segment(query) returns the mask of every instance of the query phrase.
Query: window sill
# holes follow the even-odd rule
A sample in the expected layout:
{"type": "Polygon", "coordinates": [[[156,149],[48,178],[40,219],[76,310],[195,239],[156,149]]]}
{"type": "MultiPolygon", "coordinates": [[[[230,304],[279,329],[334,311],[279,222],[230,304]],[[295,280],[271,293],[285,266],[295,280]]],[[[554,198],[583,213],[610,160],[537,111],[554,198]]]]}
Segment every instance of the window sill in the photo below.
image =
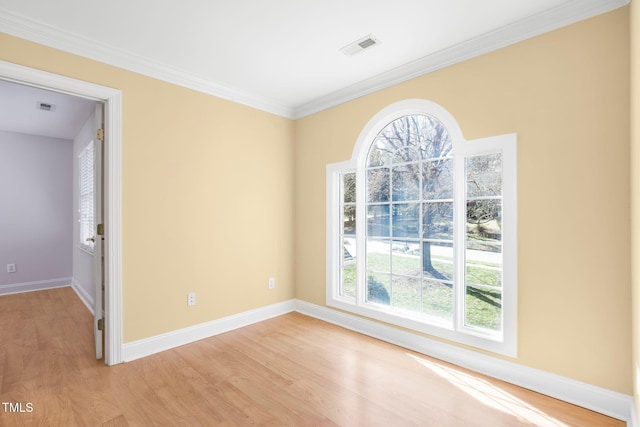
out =
{"type": "Polygon", "coordinates": [[[93,256],[94,254],[93,249],[90,249],[82,245],[78,245],[77,247],[80,251],[85,253],[88,255],[93,256]]]}
{"type": "Polygon", "coordinates": [[[483,350],[513,358],[517,358],[517,349],[515,343],[507,343],[499,335],[476,330],[455,331],[452,323],[442,319],[434,318],[432,323],[409,317],[405,317],[398,313],[384,310],[384,308],[370,307],[338,299],[328,298],[327,305],[344,311],[399,327],[422,333],[457,343],[474,347],[483,350]]]}

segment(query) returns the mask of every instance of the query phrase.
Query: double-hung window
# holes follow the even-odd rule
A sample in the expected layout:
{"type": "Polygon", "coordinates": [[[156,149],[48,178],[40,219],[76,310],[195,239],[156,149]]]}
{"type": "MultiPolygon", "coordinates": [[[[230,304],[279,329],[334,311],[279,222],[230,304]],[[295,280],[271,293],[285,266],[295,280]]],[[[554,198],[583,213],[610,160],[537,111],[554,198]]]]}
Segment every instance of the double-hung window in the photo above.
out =
{"type": "Polygon", "coordinates": [[[327,171],[327,304],[365,316],[510,356],[516,356],[516,264],[516,139],[514,134],[469,141],[464,140],[456,122],[442,107],[427,101],[411,100],[392,105],[374,117],[360,135],[351,161],[329,165],[327,171]]]}

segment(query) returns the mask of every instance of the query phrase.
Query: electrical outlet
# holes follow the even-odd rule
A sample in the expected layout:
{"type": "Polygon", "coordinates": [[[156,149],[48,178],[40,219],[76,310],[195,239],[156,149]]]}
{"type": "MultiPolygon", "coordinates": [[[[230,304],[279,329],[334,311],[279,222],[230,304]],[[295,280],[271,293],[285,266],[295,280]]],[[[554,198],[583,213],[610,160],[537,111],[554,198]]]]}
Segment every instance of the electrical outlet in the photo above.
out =
{"type": "Polygon", "coordinates": [[[274,289],[275,287],[275,278],[272,277],[268,279],[268,288],[270,289],[274,289]]]}
{"type": "Polygon", "coordinates": [[[196,304],[196,294],[194,293],[188,293],[188,297],[187,304],[188,306],[192,306],[196,304]]]}
{"type": "Polygon", "coordinates": [[[7,273],[15,273],[16,271],[16,264],[7,264],[7,273]]]}

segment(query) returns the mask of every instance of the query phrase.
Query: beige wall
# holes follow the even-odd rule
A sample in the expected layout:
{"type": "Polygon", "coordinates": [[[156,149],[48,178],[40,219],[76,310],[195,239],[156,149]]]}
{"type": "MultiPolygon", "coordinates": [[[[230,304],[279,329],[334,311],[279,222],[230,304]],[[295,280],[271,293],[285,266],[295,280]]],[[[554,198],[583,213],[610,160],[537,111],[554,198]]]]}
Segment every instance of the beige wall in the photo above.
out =
{"type": "Polygon", "coordinates": [[[128,342],[289,299],[294,297],[293,266],[293,121],[143,76],[0,34],[0,59],[119,89],[123,95],[123,195],[122,206],[123,238],[123,313],[124,341],[128,342]],[[197,305],[191,308],[186,306],[187,292],[197,292],[197,305]],[[268,290],[267,281],[271,275],[277,278],[276,290],[268,290]]]}
{"type": "Polygon", "coordinates": [[[444,106],[457,120],[467,140],[512,132],[518,133],[518,219],[519,283],[518,363],[625,393],[632,393],[631,360],[629,164],[629,8],[622,9],[561,29],[395,86],[308,117],[296,122],[296,296],[317,305],[325,303],[325,165],[349,159],[360,130],[376,112],[393,102],[408,98],[425,98],[444,106]]]}
{"type": "Polygon", "coordinates": [[[640,415],[640,328],[639,324],[640,318],[640,6],[636,0],[630,6],[631,50],[631,169],[631,179],[632,259],[632,274],[633,350],[633,368],[634,394],[636,406],[636,413],[640,415]]]}

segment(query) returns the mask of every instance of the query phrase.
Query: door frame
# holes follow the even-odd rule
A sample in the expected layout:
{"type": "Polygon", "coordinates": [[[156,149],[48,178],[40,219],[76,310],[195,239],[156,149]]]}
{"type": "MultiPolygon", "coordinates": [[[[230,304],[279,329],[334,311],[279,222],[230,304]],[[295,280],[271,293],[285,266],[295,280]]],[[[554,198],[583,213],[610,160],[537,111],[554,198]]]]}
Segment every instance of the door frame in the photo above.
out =
{"type": "Polygon", "coordinates": [[[105,103],[104,180],[103,184],[105,244],[104,253],[105,297],[105,347],[104,356],[105,364],[112,365],[122,363],[122,232],[121,203],[122,185],[121,180],[122,154],[122,96],[119,90],[0,60],[0,79],[85,98],[105,103]]]}

